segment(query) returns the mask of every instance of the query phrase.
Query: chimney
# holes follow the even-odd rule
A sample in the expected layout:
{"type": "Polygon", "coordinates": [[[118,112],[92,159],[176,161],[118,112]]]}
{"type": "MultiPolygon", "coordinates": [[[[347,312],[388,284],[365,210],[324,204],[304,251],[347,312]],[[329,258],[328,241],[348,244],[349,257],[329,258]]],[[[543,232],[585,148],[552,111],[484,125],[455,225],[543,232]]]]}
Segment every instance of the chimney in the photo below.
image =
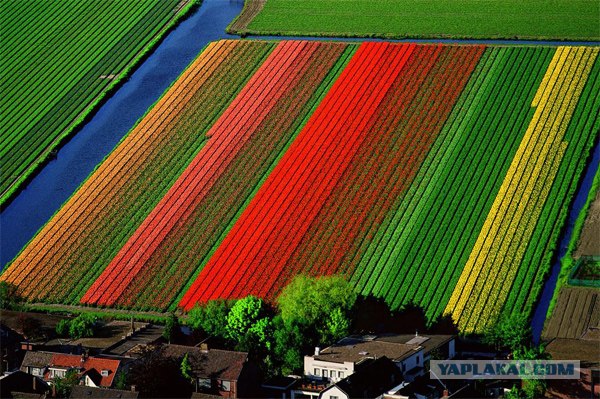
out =
{"type": "Polygon", "coordinates": [[[415,337],[418,337],[418,330],[415,330],[415,337]]]}
{"type": "Polygon", "coordinates": [[[320,347],[315,347],[314,356],[319,356],[320,354],[320,347]]]}
{"type": "Polygon", "coordinates": [[[449,393],[447,389],[445,389],[443,390],[442,399],[444,398],[448,398],[449,397],[449,393]]]}
{"type": "Polygon", "coordinates": [[[207,343],[204,342],[200,344],[200,351],[203,353],[207,353],[209,352],[209,348],[207,343]]]}
{"type": "Polygon", "coordinates": [[[131,392],[136,392],[136,385],[131,385],[131,392]]]}

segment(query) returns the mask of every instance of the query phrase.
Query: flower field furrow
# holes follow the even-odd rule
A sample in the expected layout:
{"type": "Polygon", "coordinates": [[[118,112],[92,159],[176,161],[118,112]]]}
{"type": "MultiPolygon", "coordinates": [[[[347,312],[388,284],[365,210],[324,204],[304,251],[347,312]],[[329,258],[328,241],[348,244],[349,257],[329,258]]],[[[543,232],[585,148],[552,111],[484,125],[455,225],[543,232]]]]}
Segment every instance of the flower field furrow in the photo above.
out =
{"type": "Polygon", "coordinates": [[[450,315],[463,333],[480,332],[494,324],[502,314],[531,313],[547,275],[570,204],[600,129],[600,64],[597,47],[441,45],[370,42],[355,44],[338,42],[225,40],[211,43],[2,273],[0,280],[12,282],[27,300],[156,311],[188,310],[207,300],[255,295],[272,302],[294,275],[342,275],[358,293],[382,298],[394,311],[410,303],[422,307],[428,320],[450,315]]]}
{"type": "MultiPolygon", "coordinates": [[[[392,68],[386,71],[382,65],[402,63],[408,55],[405,47],[397,48],[397,51],[386,52],[387,46],[372,46],[375,51],[375,59],[380,59],[380,64],[372,64],[369,57],[359,51],[353,58],[345,71],[351,70],[356,65],[366,64],[358,86],[351,79],[347,92],[332,90],[315,113],[273,173],[266,182],[262,192],[265,202],[254,201],[255,207],[248,206],[255,216],[247,219],[251,225],[255,224],[254,220],[260,218],[261,209],[269,210],[267,214],[276,221],[276,225],[265,226],[273,233],[263,238],[252,232],[263,244],[246,245],[241,251],[238,261],[246,261],[249,266],[241,270],[232,265],[228,274],[237,286],[244,283],[242,279],[247,270],[251,275],[249,287],[262,273],[252,273],[256,265],[264,264],[283,265],[290,254],[289,249],[293,249],[331,191],[335,183],[348,165],[348,161],[365,138],[368,116],[354,119],[349,117],[355,110],[379,103],[390,82],[390,75],[398,72],[392,68]],[[336,115],[339,119],[330,120],[333,128],[330,135],[324,136],[321,123],[312,122],[321,116],[330,117],[327,108],[338,105],[337,101],[338,97],[347,98],[341,107],[343,111],[336,115]],[[284,183],[287,175],[293,176],[292,184],[284,183]],[[347,132],[346,128],[354,134],[340,135],[340,131],[347,132]],[[314,144],[316,140],[325,140],[318,144],[314,144]],[[373,80],[378,84],[368,85],[373,80]],[[323,147],[326,151],[317,151],[323,147]],[[302,191],[304,195],[296,195],[302,191]]],[[[269,280],[261,282],[260,288],[269,287],[281,272],[281,265],[274,272],[269,274],[269,280]]],[[[229,288],[221,285],[216,292],[207,291],[206,295],[221,295],[221,290],[229,288]]],[[[263,219],[261,228],[270,223],[268,219],[263,219]]]]}
{"type": "MultiPolygon", "coordinates": [[[[87,226],[82,226],[86,230],[93,227],[83,240],[80,236],[77,245],[71,250],[65,245],[70,260],[58,259],[64,263],[79,263],[88,264],[92,261],[96,267],[104,268],[108,262],[107,256],[103,256],[105,248],[98,246],[96,240],[104,235],[106,239],[121,242],[127,234],[131,234],[132,222],[138,223],[156,203],[157,197],[140,193],[151,193],[150,188],[163,191],[170,185],[178,170],[182,168],[197,146],[202,144],[203,140],[190,140],[193,136],[185,137],[185,132],[171,126],[178,126],[177,114],[170,111],[171,106],[165,106],[164,114],[168,116],[168,123],[161,123],[151,119],[138,131],[147,136],[149,135],[155,140],[142,140],[134,135],[129,141],[135,149],[136,142],[148,141],[150,147],[144,152],[131,151],[128,145],[122,145],[125,156],[118,153],[113,158],[121,168],[120,179],[113,178],[113,173],[106,169],[96,175],[103,178],[102,184],[107,186],[99,191],[104,195],[98,200],[90,203],[95,207],[102,207],[107,214],[118,215],[128,214],[133,216],[131,220],[114,216],[110,219],[97,218],[87,226]],[[172,146],[178,146],[183,150],[181,159],[169,159],[167,151],[172,146]],[[119,188],[107,196],[105,190],[110,187],[111,182],[119,188]],[[174,133],[159,135],[155,133],[162,130],[174,133]],[[120,223],[121,228],[114,231],[114,222],[120,223]],[[120,181],[126,182],[122,187],[117,186],[120,181]],[[169,172],[165,173],[164,167],[168,165],[169,172]],[[88,247],[81,246],[87,241],[89,242],[88,247]],[[134,168],[139,161],[140,168],[134,168]]],[[[188,85],[189,89],[203,87],[206,82],[210,82],[216,68],[221,64],[217,63],[209,68],[202,63],[196,66],[196,70],[204,71],[201,81],[193,81],[188,85]]],[[[192,89],[192,97],[175,92],[174,96],[188,100],[187,108],[181,108],[182,116],[186,115],[195,103],[192,89]]],[[[97,276],[97,270],[88,282],[91,283],[97,276]]],[[[77,292],[87,289],[87,284],[85,287],[79,286],[77,292]]],[[[64,282],[67,274],[58,280],[64,282]]],[[[70,273],[75,273],[74,268],[70,268],[70,273]]],[[[79,300],[73,297],[73,302],[79,300]]]]}
{"type": "Polygon", "coordinates": [[[171,90],[175,97],[164,96],[154,108],[86,181],[78,191],[40,232],[32,242],[13,262],[1,277],[5,279],[14,268],[16,274],[26,276],[23,286],[29,285],[30,299],[41,299],[49,293],[51,301],[78,300],[77,292],[85,291],[114,255],[115,251],[137,222],[142,220],[160,197],[162,192],[189,161],[184,158],[189,157],[202,142],[188,132],[189,128],[196,129],[203,123],[210,123],[226,101],[231,98],[255,67],[249,60],[263,58],[273,45],[266,43],[247,43],[232,41],[221,41],[213,44],[197,59],[171,90]],[[193,120],[196,125],[185,128],[180,121],[173,124],[181,127],[164,131],[160,134],[158,128],[168,126],[177,115],[183,116],[188,125],[193,120]],[[211,104],[204,104],[200,112],[190,109],[198,105],[197,100],[216,88],[218,95],[213,95],[211,104]],[[64,242],[78,236],[75,244],[65,247],[64,242]],[[194,87],[196,92],[189,97],[184,87],[194,87]],[[234,63],[242,57],[246,60],[242,69],[234,63]],[[231,56],[231,64],[221,62],[228,52],[231,56]],[[176,150],[181,154],[174,157],[164,150],[176,150]],[[91,209],[102,209],[102,213],[95,213],[85,214],[91,209]],[[188,101],[174,106],[173,99],[188,101]],[[241,70],[239,76],[229,73],[235,69],[241,70]],[[59,257],[55,254],[58,250],[67,252],[59,257]],[[112,183],[117,186],[115,191],[108,189],[112,183]],[[70,212],[78,216],[64,216],[70,212]],[[224,71],[229,77],[220,76],[224,71]],[[35,248],[35,242],[42,242],[35,248]],[[108,216],[96,217],[100,214],[108,216]]]}
{"type": "Polygon", "coordinates": [[[340,270],[340,257],[348,254],[348,250],[340,250],[339,245],[351,245],[354,240],[348,238],[348,234],[357,234],[347,230],[351,222],[354,226],[357,220],[366,218],[367,213],[374,215],[378,206],[380,213],[382,206],[373,197],[373,191],[391,189],[396,185],[394,181],[389,184],[375,184],[374,179],[389,180],[389,176],[378,176],[378,174],[391,167],[388,161],[390,157],[402,157],[402,153],[394,143],[401,140],[401,134],[394,134],[394,130],[401,122],[401,117],[404,112],[408,112],[408,105],[416,93],[416,88],[423,80],[428,70],[432,68],[442,48],[432,46],[428,48],[417,48],[411,55],[402,74],[405,79],[396,79],[369,124],[372,134],[368,135],[355,156],[310,227],[289,262],[297,269],[304,273],[321,274],[330,274],[340,270]],[[369,213],[360,202],[370,203],[369,213]],[[425,70],[423,74],[416,73],[419,67],[425,70]],[[397,104],[397,109],[389,107],[390,103],[397,104]],[[409,82],[419,82],[409,86],[409,82]],[[312,269],[313,264],[320,266],[312,269]],[[329,255],[339,258],[334,260],[329,255]]]}
{"type": "Polygon", "coordinates": [[[475,267],[467,269],[469,262],[461,278],[463,283],[457,286],[446,310],[450,311],[462,330],[469,332],[480,331],[499,317],[522,260],[559,168],[567,146],[562,140],[594,60],[586,55],[585,49],[566,49],[557,51],[533,103],[538,105],[536,111],[513,161],[469,260],[475,267]],[[467,279],[466,269],[473,274],[467,279]],[[486,230],[486,224],[493,226],[486,230]]]}
{"type": "MultiPolygon", "coordinates": [[[[52,257],[63,247],[58,240],[65,240],[70,238],[70,234],[64,234],[63,229],[69,228],[69,221],[78,219],[80,215],[87,211],[91,217],[88,222],[92,222],[96,220],[94,212],[100,212],[101,207],[93,209],[86,207],[86,203],[92,204],[99,200],[99,196],[112,179],[104,178],[104,173],[115,173],[121,169],[113,162],[124,154],[131,156],[136,152],[144,152],[145,150],[139,147],[148,141],[145,140],[131,140],[131,153],[128,146],[120,146],[98,169],[99,173],[93,175],[82,185],[82,189],[65,204],[51,223],[45,226],[42,234],[38,234],[30,244],[26,253],[22,254],[20,261],[25,263],[38,264],[43,263],[43,256],[52,257]]],[[[169,115],[164,111],[169,105],[164,96],[150,115],[157,118],[162,118],[161,122],[169,115]]],[[[190,74],[179,80],[179,84],[174,89],[184,88],[196,74],[190,74]]],[[[203,64],[212,59],[211,54],[216,45],[208,49],[206,58],[202,57],[203,64]]],[[[145,132],[144,128],[149,125],[139,125],[129,137],[135,137],[138,132],[145,132]]],[[[27,269],[19,268],[10,268],[7,272],[7,276],[12,276],[12,269],[16,273],[24,273],[27,269]]],[[[118,183],[124,184],[127,179],[120,179],[116,185],[115,189],[119,188],[118,183]]],[[[128,163],[130,158],[124,158],[128,163]]]]}
{"type": "Polygon", "coordinates": [[[276,105],[257,128],[227,169],[207,195],[195,207],[193,212],[189,217],[180,219],[180,223],[152,255],[129,287],[121,295],[116,303],[140,295],[140,287],[146,291],[140,298],[143,303],[158,308],[163,308],[169,305],[172,297],[177,293],[182,285],[165,281],[158,291],[153,287],[144,288],[143,280],[156,281],[155,275],[162,269],[169,277],[170,281],[175,281],[182,276],[187,279],[222,233],[222,229],[236,213],[274,158],[288,141],[295,130],[295,121],[304,113],[308,111],[309,101],[331,68],[346,46],[342,44],[319,45],[304,66],[296,64],[298,74],[292,79],[276,105]],[[170,266],[166,259],[172,259],[177,267],[170,266]],[[164,288],[168,288],[169,293],[164,293],[164,288]]]}
{"type": "MultiPolygon", "coordinates": [[[[364,134],[361,130],[366,123],[365,119],[353,120],[342,120],[344,124],[352,123],[354,134],[343,137],[336,133],[341,130],[338,124],[332,134],[318,134],[323,119],[328,124],[336,124],[328,110],[334,105],[343,111],[336,117],[347,114],[365,104],[378,103],[390,81],[399,71],[389,67],[386,72],[377,62],[388,59],[388,63],[402,63],[413,48],[409,46],[397,46],[396,51],[386,57],[385,52],[389,45],[362,44],[359,49],[301,132],[273,171],[192,286],[181,302],[182,306],[192,305],[197,301],[220,295],[228,286],[214,280],[203,285],[204,278],[216,267],[221,268],[222,281],[233,281],[235,285],[247,270],[252,270],[250,262],[262,262],[260,251],[266,251],[264,244],[258,246],[257,242],[268,243],[270,231],[280,233],[282,227],[293,240],[301,238],[297,227],[305,229],[323,200],[328,196],[331,189],[331,179],[337,179],[347,164],[338,162],[346,162],[348,151],[356,151],[356,144],[364,140],[364,134]],[[282,217],[288,207],[302,206],[302,202],[310,205],[311,213],[304,210],[296,215],[301,219],[292,224],[282,217]],[[256,219],[263,208],[270,209],[269,218],[256,219]],[[328,175],[327,161],[335,161],[333,172],[328,175]],[[239,268],[232,265],[234,259],[247,260],[239,268]],[[376,79],[365,69],[380,74],[388,79],[376,79]],[[233,238],[236,234],[247,235],[243,243],[233,238]],[[218,259],[227,253],[227,269],[218,259]],[[307,190],[301,198],[293,195],[296,190],[307,190]],[[371,80],[382,86],[381,89],[367,83],[371,80]],[[254,233],[258,228],[267,230],[259,235],[254,233]],[[293,177],[292,182],[281,179],[288,175],[293,177]],[[307,170],[303,166],[311,164],[311,168],[307,170]],[[320,181],[319,185],[306,183],[320,181]],[[326,152],[317,151],[322,147],[326,152]],[[292,172],[299,169],[301,173],[292,172]],[[226,249],[230,244],[232,248],[226,249]]],[[[280,254],[271,251],[268,259],[273,259],[280,254]]]]}
{"type": "Polygon", "coordinates": [[[86,303],[112,304],[118,297],[155,249],[173,227],[177,220],[186,218],[186,212],[193,207],[194,202],[201,200],[238,151],[240,147],[270,110],[283,91],[282,89],[295,75],[308,55],[316,49],[317,44],[311,45],[305,42],[287,42],[279,45],[256,73],[229,108],[232,112],[226,111],[219,121],[228,120],[225,124],[218,121],[207,134],[208,142],[144,222],[82,299],[86,303]],[[224,130],[228,131],[226,135],[219,133],[224,130]],[[253,102],[246,100],[257,97],[253,102]],[[248,123],[251,115],[252,121],[248,123]]]}

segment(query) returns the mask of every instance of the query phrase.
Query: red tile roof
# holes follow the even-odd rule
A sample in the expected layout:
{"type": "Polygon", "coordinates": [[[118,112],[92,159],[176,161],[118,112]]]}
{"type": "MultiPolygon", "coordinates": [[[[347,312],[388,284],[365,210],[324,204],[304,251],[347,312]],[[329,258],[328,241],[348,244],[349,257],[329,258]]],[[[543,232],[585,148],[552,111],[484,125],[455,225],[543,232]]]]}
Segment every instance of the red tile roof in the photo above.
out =
{"type": "Polygon", "coordinates": [[[81,368],[83,369],[80,375],[81,375],[94,369],[100,377],[100,386],[106,387],[110,387],[112,384],[118,368],[120,364],[120,360],[109,359],[94,357],[83,357],[78,355],[60,354],[53,354],[49,367],[81,368]],[[101,370],[108,370],[108,376],[104,377],[101,376],[101,370]]]}

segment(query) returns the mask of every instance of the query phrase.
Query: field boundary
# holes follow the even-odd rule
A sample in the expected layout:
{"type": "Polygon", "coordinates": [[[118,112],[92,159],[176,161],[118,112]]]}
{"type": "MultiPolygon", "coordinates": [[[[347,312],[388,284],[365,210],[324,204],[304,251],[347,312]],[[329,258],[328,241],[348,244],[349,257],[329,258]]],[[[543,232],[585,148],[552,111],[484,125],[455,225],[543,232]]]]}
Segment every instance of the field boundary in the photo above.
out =
{"type": "Polygon", "coordinates": [[[260,12],[263,8],[267,0],[245,0],[243,9],[241,13],[226,27],[226,32],[230,34],[237,34],[244,38],[247,34],[247,27],[252,21],[260,12]]]}

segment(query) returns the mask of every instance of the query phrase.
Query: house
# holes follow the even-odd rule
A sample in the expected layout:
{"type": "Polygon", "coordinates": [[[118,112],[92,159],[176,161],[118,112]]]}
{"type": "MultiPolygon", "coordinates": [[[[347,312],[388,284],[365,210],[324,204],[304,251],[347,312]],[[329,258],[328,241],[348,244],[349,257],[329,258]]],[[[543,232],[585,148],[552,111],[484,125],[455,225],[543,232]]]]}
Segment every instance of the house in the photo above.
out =
{"type": "Polygon", "coordinates": [[[428,336],[412,335],[385,334],[381,335],[350,336],[323,350],[316,348],[314,355],[304,357],[304,375],[310,379],[321,381],[325,383],[336,383],[356,372],[365,361],[385,356],[391,360],[403,374],[405,379],[410,381],[415,377],[424,373],[428,361],[433,357],[441,359],[449,359],[455,357],[455,337],[450,335],[432,335],[428,336]]]}
{"type": "Polygon", "coordinates": [[[291,393],[294,388],[301,382],[301,378],[298,376],[276,376],[268,379],[261,384],[262,392],[261,397],[286,399],[291,398],[291,393]]]}
{"type": "Polygon", "coordinates": [[[38,377],[33,376],[22,371],[16,371],[0,378],[0,397],[4,399],[29,397],[34,398],[43,398],[50,390],[48,384],[38,377]]]}
{"type": "Polygon", "coordinates": [[[381,398],[386,392],[400,384],[403,380],[401,372],[391,360],[384,356],[377,359],[369,359],[358,371],[328,387],[320,393],[319,399],[339,399],[362,398],[381,398]]]}
{"type": "Polygon", "coordinates": [[[122,390],[102,388],[98,388],[82,386],[74,386],[71,391],[69,398],[72,399],[137,399],[140,392],[122,390]]]}
{"type": "Polygon", "coordinates": [[[68,372],[75,369],[83,385],[91,387],[111,387],[118,370],[121,364],[120,360],[82,355],[76,355],[48,352],[42,352],[28,351],[25,355],[21,367],[21,371],[41,378],[45,381],[50,382],[56,378],[64,378],[68,372]]]}
{"type": "Polygon", "coordinates": [[[162,346],[163,356],[174,358],[180,363],[186,354],[191,367],[191,372],[195,380],[196,392],[232,398],[255,396],[258,389],[258,368],[248,361],[248,353],[216,349],[210,349],[205,345],[201,347],[193,347],[171,344],[162,346]]]}
{"type": "Polygon", "coordinates": [[[11,371],[18,369],[22,361],[24,355],[20,344],[24,339],[23,335],[20,334],[4,324],[0,323],[0,340],[2,344],[0,348],[1,363],[0,364],[0,373],[11,371]]]}

